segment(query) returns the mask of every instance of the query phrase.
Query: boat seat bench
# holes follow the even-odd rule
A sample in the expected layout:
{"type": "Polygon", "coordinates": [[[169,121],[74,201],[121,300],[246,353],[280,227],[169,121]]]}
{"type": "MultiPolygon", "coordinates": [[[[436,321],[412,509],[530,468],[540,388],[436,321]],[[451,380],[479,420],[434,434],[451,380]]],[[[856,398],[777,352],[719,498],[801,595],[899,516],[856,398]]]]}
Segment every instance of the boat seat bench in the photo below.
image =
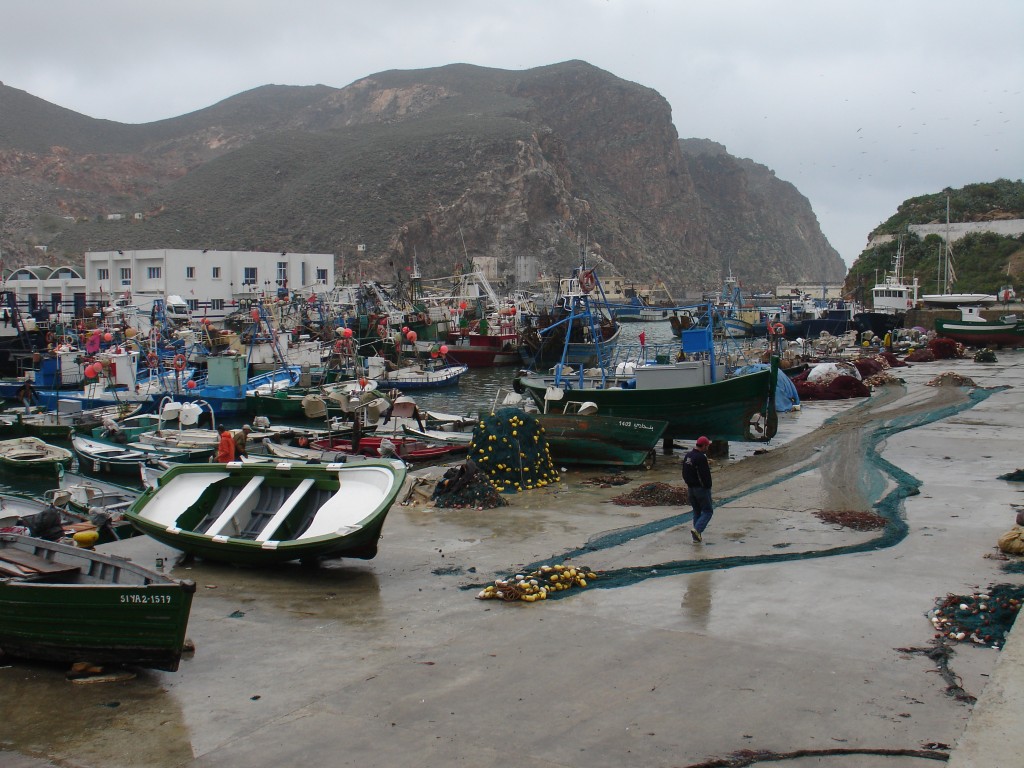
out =
{"type": "Polygon", "coordinates": [[[262,529],[256,539],[259,543],[269,541],[280,526],[302,500],[315,483],[314,479],[306,478],[300,482],[273,516],[262,529]]]}
{"type": "Polygon", "coordinates": [[[241,533],[244,526],[240,522],[246,514],[250,514],[258,500],[258,489],[265,479],[261,475],[250,479],[244,487],[205,532],[212,537],[237,536],[241,533]]]}
{"type": "Polygon", "coordinates": [[[10,549],[0,550],[0,573],[32,580],[40,580],[64,577],[81,571],[80,566],[54,561],[26,552],[10,549]]]}

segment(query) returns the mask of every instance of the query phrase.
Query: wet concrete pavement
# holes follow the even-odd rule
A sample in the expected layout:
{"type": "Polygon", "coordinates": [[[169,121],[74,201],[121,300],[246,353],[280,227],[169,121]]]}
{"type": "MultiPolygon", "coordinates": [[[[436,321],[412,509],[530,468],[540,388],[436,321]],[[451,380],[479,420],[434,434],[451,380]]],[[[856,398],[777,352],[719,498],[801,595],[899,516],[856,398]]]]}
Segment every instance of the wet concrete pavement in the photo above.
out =
{"type": "MultiPolygon", "coordinates": [[[[994,478],[1022,466],[1019,436],[1024,425],[1024,352],[1002,352],[996,365],[945,361],[894,370],[908,385],[880,389],[868,402],[807,403],[801,413],[782,416],[780,435],[761,456],[750,446],[733,446],[732,459],[715,467],[717,511],[702,545],[691,544],[686,509],[618,506],[608,500],[653,479],[679,486],[678,451],[618,489],[581,484],[602,471],[571,471],[558,486],[510,498],[512,506],[496,510],[437,510],[417,503],[392,508],[375,561],[336,561],[316,571],[293,565],[266,572],[200,562],[173,571],[198,583],[189,632],[197,651],[176,673],[144,672],[126,683],[72,685],[59,669],[10,661],[0,672],[0,764],[11,766],[233,766],[313,764],[375,766],[687,766],[745,751],[850,750],[850,756],[805,756],[782,765],[905,766],[921,764],[919,757],[867,753],[912,751],[964,742],[953,761],[997,768],[1010,762],[962,762],[989,741],[966,729],[974,708],[948,695],[932,660],[906,649],[927,649],[934,632],[925,614],[947,593],[969,593],[994,583],[1024,583],[992,558],[997,537],[1011,526],[1021,486],[994,478]],[[590,588],[536,605],[474,600],[479,586],[535,563],[568,558],[604,573],[590,588]],[[870,509],[880,504],[906,520],[906,537],[859,532],[821,522],[813,513],[825,509],[870,509]],[[923,384],[949,369],[1005,390],[975,398],[923,384]]],[[[950,663],[967,693],[983,696],[991,680],[1013,681],[994,649],[958,643],[950,663]]],[[[147,564],[176,554],[147,538],[118,543],[118,552],[147,564]]]]}

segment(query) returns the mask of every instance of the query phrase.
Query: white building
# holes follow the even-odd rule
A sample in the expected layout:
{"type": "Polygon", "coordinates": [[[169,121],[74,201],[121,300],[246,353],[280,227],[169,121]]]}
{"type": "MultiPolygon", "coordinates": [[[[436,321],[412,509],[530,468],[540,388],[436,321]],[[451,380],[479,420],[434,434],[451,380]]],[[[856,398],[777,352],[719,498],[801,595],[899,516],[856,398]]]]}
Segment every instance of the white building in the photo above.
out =
{"type": "Polygon", "coordinates": [[[180,295],[195,315],[219,321],[236,309],[240,301],[269,297],[274,298],[284,292],[305,296],[330,291],[334,286],[334,255],[278,252],[155,249],[151,250],[89,252],[85,254],[85,278],[88,303],[102,307],[124,297],[145,311],[148,300],[180,295]]]}
{"type": "Polygon", "coordinates": [[[80,316],[87,303],[86,280],[75,267],[67,266],[51,267],[47,266],[24,266],[13,271],[3,279],[3,290],[12,293],[19,309],[24,313],[32,315],[44,310],[58,320],[69,320],[76,315],[80,316]]]}

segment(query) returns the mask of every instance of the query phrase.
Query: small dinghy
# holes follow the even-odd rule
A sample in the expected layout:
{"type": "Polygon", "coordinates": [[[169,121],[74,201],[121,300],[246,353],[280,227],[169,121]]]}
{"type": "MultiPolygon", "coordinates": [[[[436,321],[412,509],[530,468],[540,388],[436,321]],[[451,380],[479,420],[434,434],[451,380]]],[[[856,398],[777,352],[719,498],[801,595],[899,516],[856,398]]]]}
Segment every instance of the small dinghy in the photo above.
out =
{"type": "Polygon", "coordinates": [[[401,488],[407,470],[399,461],[363,461],[351,464],[334,463],[325,465],[244,463],[176,465],[158,478],[124,514],[141,531],[169,546],[207,559],[258,565],[298,560],[309,562],[338,557],[365,559],[375,558],[382,525],[401,488]]]}
{"type": "Polygon", "coordinates": [[[196,584],[143,568],[126,559],[35,538],[12,534],[0,534],[0,648],[11,656],[62,663],[86,661],[96,664],[122,664],[172,671],[178,668],[196,584]]]}

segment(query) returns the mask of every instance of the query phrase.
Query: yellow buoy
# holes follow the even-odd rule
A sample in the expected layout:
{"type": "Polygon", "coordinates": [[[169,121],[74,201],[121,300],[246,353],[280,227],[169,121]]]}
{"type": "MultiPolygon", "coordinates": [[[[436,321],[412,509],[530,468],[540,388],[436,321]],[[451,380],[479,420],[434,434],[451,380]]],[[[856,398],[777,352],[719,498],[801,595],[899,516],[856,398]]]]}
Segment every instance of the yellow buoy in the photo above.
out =
{"type": "Polygon", "coordinates": [[[73,535],[73,539],[78,547],[85,548],[91,548],[97,543],[99,536],[98,532],[94,530],[87,530],[85,531],[78,531],[73,535]]]}

